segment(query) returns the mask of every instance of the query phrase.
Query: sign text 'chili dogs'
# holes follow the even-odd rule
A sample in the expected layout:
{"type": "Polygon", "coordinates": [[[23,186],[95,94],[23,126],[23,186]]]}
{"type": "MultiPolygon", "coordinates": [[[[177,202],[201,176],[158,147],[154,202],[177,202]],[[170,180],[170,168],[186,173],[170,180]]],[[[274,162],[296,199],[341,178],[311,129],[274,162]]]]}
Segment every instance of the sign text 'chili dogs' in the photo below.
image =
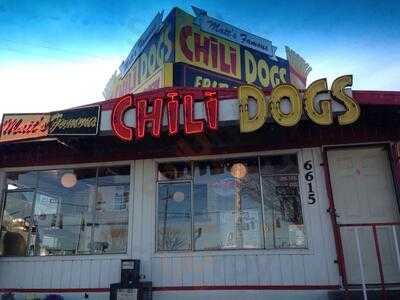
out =
{"type": "MultiPolygon", "coordinates": [[[[335,79],[329,91],[326,79],[321,79],[314,82],[303,92],[299,90],[291,84],[286,83],[277,85],[272,91],[269,97],[265,96],[263,91],[252,85],[243,85],[238,88],[238,97],[237,102],[239,114],[240,132],[244,133],[254,131],[262,127],[266,123],[270,111],[273,121],[284,127],[295,126],[302,118],[306,117],[311,121],[319,125],[332,125],[336,118],[339,125],[346,125],[354,122],[360,117],[360,108],[358,104],[344,89],[352,86],[352,75],[347,75],[335,79]],[[342,108],[338,114],[334,113],[333,105],[340,105],[342,108]]],[[[126,141],[139,140],[145,137],[147,127],[153,137],[160,137],[162,125],[166,125],[169,136],[178,134],[181,124],[186,135],[202,133],[206,130],[218,130],[220,118],[219,110],[221,102],[218,98],[217,90],[202,90],[203,101],[194,100],[193,90],[180,90],[179,92],[168,90],[164,96],[158,96],[153,99],[141,95],[137,96],[127,95],[118,100],[113,109],[111,119],[112,132],[121,139],[126,141]],[[127,126],[125,115],[128,111],[134,115],[134,126],[127,126]],[[196,117],[196,111],[202,111],[204,117],[200,118],[196,117]]]]}

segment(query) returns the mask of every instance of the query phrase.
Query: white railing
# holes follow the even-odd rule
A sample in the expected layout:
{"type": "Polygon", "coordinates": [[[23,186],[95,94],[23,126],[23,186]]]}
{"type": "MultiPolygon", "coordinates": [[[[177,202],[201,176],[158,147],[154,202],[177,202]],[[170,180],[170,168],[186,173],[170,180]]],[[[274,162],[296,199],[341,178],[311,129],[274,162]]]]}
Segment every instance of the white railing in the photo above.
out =
{"type": "MultiPolygon", "coordinates": [[[[397,267],[400,275],[400,253],[396,227],[400,225],[400,222],[389,222],[385,223],[365,223],[343,224],[339,224],[340,229],[345,228],[353,230],[356,243],[357,257],[360,270],[361,284],[364,300],[368,300],[366,271],[364,267],[363,260],[363,249],[361,245],[360,239],[359,228],[367,228],[372,229],[373,237],[373,244],[375,249],[375,253],[378,264],[379,276],[380,280],[380,284],[382,292],[382,299],[387,299],[387,292],[386,288],[387,284],[385,281],[382,259],[381,248],[379,242],[377,228],[388,227],[392,229],[392,234],[397,263],[397,267]]],[[[345,261],[344,257],[342,257],[342,261],[345,261]]]]}

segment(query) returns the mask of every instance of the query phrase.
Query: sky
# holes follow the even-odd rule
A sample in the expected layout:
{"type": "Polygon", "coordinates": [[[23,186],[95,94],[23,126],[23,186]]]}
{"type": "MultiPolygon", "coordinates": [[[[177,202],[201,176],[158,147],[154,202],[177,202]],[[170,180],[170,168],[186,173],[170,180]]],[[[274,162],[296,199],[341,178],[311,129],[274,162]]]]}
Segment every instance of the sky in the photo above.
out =
{"type": "Polygon", "coordinates": [[[277,54],[285,58],[284,45],[289,46],[305,58],[312,67],[308,82],[321,78],[328,78],[328,85],[339,75],[354,74],[353,89],[372,90],[400,90],[400,1],[292,1],[221,1],[143,1],[125,0],[79,1],[70,0],[48,1],[0,0],[0,113],[46,112],[68,108],[103,100],[102,92],[108,80],[128,54],[137,39],[144,31],[157,12],[164,10],[164,17],[175,5],[192,14],[190,4],[207,10],[209,15],[270,40],[278,47],[277,54]]]}

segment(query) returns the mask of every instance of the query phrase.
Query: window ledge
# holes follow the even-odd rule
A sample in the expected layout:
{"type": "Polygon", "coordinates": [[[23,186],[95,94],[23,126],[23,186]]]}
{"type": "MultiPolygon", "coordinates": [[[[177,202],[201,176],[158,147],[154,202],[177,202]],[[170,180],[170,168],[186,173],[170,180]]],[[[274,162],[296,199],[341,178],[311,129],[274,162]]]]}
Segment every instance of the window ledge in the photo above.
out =
{"type": "Polygon", "coordinates": [[[230,255],[228,256],[245,255],[313,255],[314,251],[311,249],[273,249],[269,250],[263,249],[256,249],[252,250],[231,250],[201,251],[180,251],[162,252],[158,252],[154,253],[152,257],[156,258],[159,257],[191,257],[214,256],[225,256],[230,255]]]}

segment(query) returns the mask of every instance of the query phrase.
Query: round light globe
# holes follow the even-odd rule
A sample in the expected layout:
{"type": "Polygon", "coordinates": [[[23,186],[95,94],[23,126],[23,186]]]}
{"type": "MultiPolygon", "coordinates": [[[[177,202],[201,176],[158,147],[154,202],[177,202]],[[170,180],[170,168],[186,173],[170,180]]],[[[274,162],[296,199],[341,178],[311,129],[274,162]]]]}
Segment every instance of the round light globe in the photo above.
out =
{"type": "Polygon", "coordinates": [[[77,182],[77,178],[75,174],[73,173],[66,173],[62,175],[61,180],[61,184],[66,188],[71,188],[75,186],[77,182]]]}
{"type": "Polygon", "coordinates": [[[184,200],[185,196],[185,194],[184,193],[180,191],[176,191],[173,195],[173,200],[176,202],[182,202],[184,200]]]}
{"type": "Polygon", "coordinates": [[[247,170],[246,166],[242,163],[236,163],[234,164],[233,164],[230,171],[233,177],[238,178],[236,179],[241,179],[247,175],[247,170]]]}

